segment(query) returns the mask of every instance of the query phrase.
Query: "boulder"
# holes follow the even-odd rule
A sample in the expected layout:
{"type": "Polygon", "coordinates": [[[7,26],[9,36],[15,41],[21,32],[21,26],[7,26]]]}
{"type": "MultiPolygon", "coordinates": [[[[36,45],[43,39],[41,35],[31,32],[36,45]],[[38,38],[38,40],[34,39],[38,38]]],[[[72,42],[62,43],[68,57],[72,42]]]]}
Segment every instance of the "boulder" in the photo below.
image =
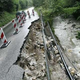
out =
{"type": "Polygon", "coordinates": [[[37,76],[38,77],[44,77],[46,73],[45,72],[37,71],[36,70],[37,76]]]}
{"type": "Polygon", "coordinates": [[[59,57],[56,61],[56,62],[60,62],[61,61],[61,57],[59,57]]]}
{"type": "Polygon", "coordinates": [[[34,76],[33,75],[32,80],[37,80],[36,76],[34,76]]]}
{"type": "Polygon", "coordinates": [[[46,42],[47,47],[50,47],[50,43],[54,40],[52,39],[51,39],[47,41],[46,42]]]}
{"type": "Polygon", "coordinates": [[[32,56],[36,55],[36,53],[30,53],[30,56],[32,56]]]}
{"type": "Polygon", "coordinates": [[[71,28],[72,27],[75,28],[76,24],[72,24],[71,28]]]}
{"type": "Polygon", "coordinates": [[[55,50],[55,54],[58,54],[59,53],[58,50],[55,50]]]}
{"type": "Polygon", "coordinates": [[[30,66],[35,66],[37,63],[35,59],[31,59],[31,60],[30,64],[29,62],[30,66]]]}
{"type": "Polygon", "coordinates": [[[28,49],[29,49],[29,46],[27,44],[25,48],[28,49]]]}
{"type": "Polygon", "coordinates": [[[77,75],[80,79],[80,72],[77,72],[77,75]]]}
{"type": "Polygon", "coordinates": [[[80,28],[80,25],[76,25],[75,28],[78,29],[80,28]]]}
{"type": "Polygon", "coordinates": [[[65,31],[67,28],[64,28],[65,31]]]}
{"type": "Polygon", "coordinates": [[[76,70],[70,66],[68,68],[72,76],[73,75],[76,73],[76,70]]]}
{"type": "Polygon", "coordinates": [[[73,23],[72,22],[70,19],[67,24],[73,23]]]}
{"type": "Polygon", "coordinates": [[[32,77],[33,74],[32,73],[29,69],[28,67],[25,71],[25,74],[32,77]]]}
{"type": "Polygon", "coordinates": [[[29,66],[30,70],[33,70],[31,71],[35,70],[35,66],[29,66]]]}

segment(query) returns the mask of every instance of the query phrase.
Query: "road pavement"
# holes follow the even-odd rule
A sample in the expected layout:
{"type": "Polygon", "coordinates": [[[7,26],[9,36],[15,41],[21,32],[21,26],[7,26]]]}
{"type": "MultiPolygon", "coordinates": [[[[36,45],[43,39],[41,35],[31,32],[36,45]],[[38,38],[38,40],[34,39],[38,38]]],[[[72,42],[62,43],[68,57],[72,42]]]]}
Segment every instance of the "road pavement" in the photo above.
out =
{"type": "MultiPolygon", "coordinates": [[[[23,25],[23,27],[19,28],[19,33],[15,35],[13,35],[14,29],[12,25],[13,24],[8,25],[5,29],[4,27],[4,32],[9,42],[10,40],[11,42],[6,48],[0,49],[0,80],[22,80],[24,70],[20,67],[19,66],[14,64],[16,61],[20,53],[19,52],[24,40],[26,40],[23,38],[25,38],[29,31],[28,27],[32,24],[30,23],[38,19],[39,19],[39,18],[36,12],[35,11],[35,16],[32,15],[32,11],[33,7],[31,8],[29,8],[30,14],[31,14],[31,18],[29,19],[27,15],[26,20],[26,21],[23,25]]],[[[2,43],[0,39],[0,41],[0,46],[2,43]]],[[[28,10],[24,11],[27,12],[27,11],[28,10]]]]}

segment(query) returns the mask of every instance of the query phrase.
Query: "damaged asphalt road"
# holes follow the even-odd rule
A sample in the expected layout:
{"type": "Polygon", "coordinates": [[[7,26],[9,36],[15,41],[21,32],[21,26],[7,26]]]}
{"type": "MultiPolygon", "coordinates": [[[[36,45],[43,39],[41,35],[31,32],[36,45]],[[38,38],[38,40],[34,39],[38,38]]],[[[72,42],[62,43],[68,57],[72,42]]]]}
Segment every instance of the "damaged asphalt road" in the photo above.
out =
{"type": "MultiPolygon", "coordinates": [[[[0,49],[0,80],[22,80],[24,70],[17,65],[14,64],[16,61],[20,53],[21,52],[19,52],[24,40],[24,39],[28,33],[29,31],[28,27],[32,24],[30,23],[38,19],[39,18],[36,12],[35,11],[35,16],[32,16],[32,13],[31,15],[31,19],[28,19],[28,17],[25,19],[27,19],[22,28],[19,28],[20,33],[19,31],[19,33],[15,35],[11,35],[11,36],[7,38],[9,42],[10,41],[12,42],[8,45],[9,46],[3,49],[0,49]]],[[[31,12],[32,10],[32,8],[30,8],[29,11],[31,12]]],[[[13,33],[12,31],[11,33],[13,33]]]]}

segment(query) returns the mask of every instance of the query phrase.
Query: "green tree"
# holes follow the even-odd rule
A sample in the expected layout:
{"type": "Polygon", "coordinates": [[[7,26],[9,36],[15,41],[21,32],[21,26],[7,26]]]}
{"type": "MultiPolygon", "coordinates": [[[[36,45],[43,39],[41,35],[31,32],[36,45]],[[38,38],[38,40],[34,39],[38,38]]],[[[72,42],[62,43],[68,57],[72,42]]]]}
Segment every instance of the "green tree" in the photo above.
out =
{"type": "Polygon", "coordinates": [[[14,6],[13,1],[11,0],[2,0],[4,1],[1,0],[0,3],[0,10],[2,11],[6,11],[11,12],[13,10],[14,6]],[[11,10],[11,8],[12,8],[12,9],[11,10]]]}
{"type": "Polygon", "coordinates": [[[21,7],[21,9],[23,9],[27,8],[28,3],[27,0],[20,0],[19,3],[21,7]]]}
{"type": "Polygon", "coordinates": [[[33,0],[33,6],[38,7],[39,7],[43,5],[44,0],[33,0]]]}

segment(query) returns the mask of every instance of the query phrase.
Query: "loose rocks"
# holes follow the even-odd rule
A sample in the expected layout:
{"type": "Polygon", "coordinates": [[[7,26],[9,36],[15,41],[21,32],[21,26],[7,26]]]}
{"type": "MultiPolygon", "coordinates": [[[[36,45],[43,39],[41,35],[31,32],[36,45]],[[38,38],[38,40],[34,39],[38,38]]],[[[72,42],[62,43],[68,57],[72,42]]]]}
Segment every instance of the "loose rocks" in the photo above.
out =
{"type": "MultiPolygon", "coordinates": [[[[34,22],[32,26],[30,28],[30,32],[27,37],[24,45],[22,49],[22,52],[19,58],[20,58],[17,62],[17,64],[25,70],[23,78],[23,80],[47,80],[46,65],[45,54],[45,50],[43,40],[41,28],[41,24],[40,21],[36,21],[38,22],[34,22]]],[[[47,48],[48,51],[46,52],[50,52],[47,54],[51,56],[51,57],[50,61],[48,58],[49,66],[50,64],[49,69],[50,67],[51,80],[68,80],[66,75],[63,69],[61,69],[65,67],[61,64],[60,66],[59,62],[61,62],[61,59],[59,54],[57,53],[59,53],[57,47],[52,45],[53,43],[53,39],[51,39],[50,35],[49,37],[45,35],[47,48]],[[53,57],[53,51],[55,56],[56,57],[53,57]],[[56,61],[54,61],[54,58],[55,58],[56,61]]]]}

